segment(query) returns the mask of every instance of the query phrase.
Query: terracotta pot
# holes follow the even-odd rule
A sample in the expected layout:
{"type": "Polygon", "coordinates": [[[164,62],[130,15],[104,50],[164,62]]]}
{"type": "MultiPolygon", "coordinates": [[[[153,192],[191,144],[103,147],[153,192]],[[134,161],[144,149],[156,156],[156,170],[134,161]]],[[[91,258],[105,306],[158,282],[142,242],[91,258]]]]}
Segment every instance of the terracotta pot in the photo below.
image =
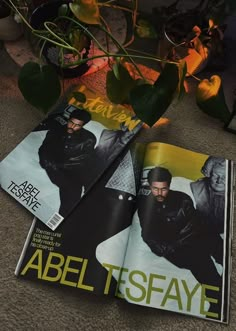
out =
{"type": "Polygon", "coordinates": [[[18,39],[23,33],[23,28],[21,24],[17,23],[14,19],[12,15],[9,15],[9,16],[2,18],[0,18],[0,40],[6,41],[10,41],[18,39]]]}

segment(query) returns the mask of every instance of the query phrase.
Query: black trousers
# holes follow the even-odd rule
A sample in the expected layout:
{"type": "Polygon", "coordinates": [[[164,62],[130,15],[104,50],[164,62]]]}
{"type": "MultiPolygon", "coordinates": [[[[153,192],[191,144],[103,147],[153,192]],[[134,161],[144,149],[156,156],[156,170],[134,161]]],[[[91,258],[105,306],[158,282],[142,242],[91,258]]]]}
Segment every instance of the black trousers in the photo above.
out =
{"type": "Polygon", "coordinates": [[[72,211],[79,201],[81,197],[83,185],[80,172],[75,170],[71,170],[61,169],[56,170],[52,168],[46,168],[47,175],[52,183],[59,187],[60,203],[59,214],[65,217],[72,211]]]}

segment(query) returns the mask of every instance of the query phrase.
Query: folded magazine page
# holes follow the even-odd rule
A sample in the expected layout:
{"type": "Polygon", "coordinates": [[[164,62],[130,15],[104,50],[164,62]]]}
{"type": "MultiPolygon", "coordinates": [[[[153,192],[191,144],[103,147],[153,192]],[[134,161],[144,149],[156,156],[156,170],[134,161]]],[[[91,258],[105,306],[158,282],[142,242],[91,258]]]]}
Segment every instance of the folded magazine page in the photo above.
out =
{"type": "Polygon", "coordinates": [[[99,95],[82,84],[75,89],[68,104],[63,103],[33,130],[0,164],[0,183],[1,187],[51,229],[55,230],[102,174],[111,164],[140,129],[142,125],[141,121],[133,115],[132,111],[124,106],[111,104],[105,97],[99,95]],[[82,105],[74,96],[79,93],[86,95],[86,101],[82,105]]]}
{"type": "MultiPolygon", "coordinates": [[[[50,230],[45,224],[35,219],[31,227],[16,269],[16,274],[21,277],[57,285],[74,287],[75,291],[84,290],[92,293],[108,295],[115,295],[117,282],[97,260],[96,253],[98,245],[126,229],[129,229],[136,204],[135,204],[141,172],[145,146],[141,144],[137,144],[131,146],[120,154],[117,158],[75,208],[66,221],[61,223],[59,227],[54,231],[50,230]]],[[[123,264],[128,238],[128,233],[122,237],[117,253],[119,256],[119,265],[123,264]]]]}
{"type": "Polygon", "coordinates": [[[230,275],[233,205],[233,162],[218,157],[214,157],[189,151],[178,147],[161,143],[149,143],[146,149],[138,198],[131,226],[101,243],[97,248],[97,258],[107,270],[110,276],[115,278],[117,282],[117,296],[126,300],[131,303],[190,315],[215,321],[227,323],[229,316],[230,275]],[[129,236],[124,261],[121,265],[119,251],[123,249],[123,241],[129,236]]]}

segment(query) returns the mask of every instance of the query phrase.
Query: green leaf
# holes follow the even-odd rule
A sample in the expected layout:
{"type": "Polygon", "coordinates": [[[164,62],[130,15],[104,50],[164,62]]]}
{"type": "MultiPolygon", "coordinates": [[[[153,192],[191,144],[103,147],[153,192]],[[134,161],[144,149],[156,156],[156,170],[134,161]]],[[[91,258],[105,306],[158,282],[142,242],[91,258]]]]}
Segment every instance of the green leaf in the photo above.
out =
{"type": "Polygon", "coordinates": [[[78,20],[84,23],[89,24],[100,24],[100,17],[98,5],[96,0],[87,1],[85,0],[75,0],[74,2],[69,4],[69,6],[72,12],[78,20]]]}
{"type": "Polygon", "coordinates": [[[80,30],[78,29],[76,29],[71,32],[70,36],[69,36],[73,46],[75,48],[80,52],[85,48],[85,49],[90,47],[89,46],[91,42],[89,38],[80,30]]]}
{"type": "Polygon", "coordinates": [[[179,78],[178,95],[178,99],[181,99],[186,92],[184,84],[184,82],[187,72],[187,65],[185,61],[183,59],[181,62],[180,60],[179,67],[179,78]]]}
{"type": "Polygon", "coordinates": [[[158,78],[154,84],[157,88],[158,86],[167,88],[170,91],[175,91],[179,81],[179,74],[178,65],[171,63],[166,63],[163,70],[158,78]]]}
{"type": "Polygon", "coordinates": [[[139,37],[144,38],[148,38],[152,39],[157,38],[157,34],[155,29],[153,25],[148,21],[144,19],[139,19],[137,23],[136,32],[139,37]]]}
{"type": "Polygon", "coordinates": [[[115,62],[112,68],[114,74],[117,80],[120,80],[119,68],[120,64],[116,62],[115,62]]]}
{"type": "Polygon", "coordinates": [[[145,85],[135,86],[130,93],[130,101],[134,111],[139,118],[144,122],[151,126],[160,118],[170,105],[172,101],[179,82],[179,75],[178,68],[175,64],[171,64],[167,63],[164,68],[163,72],[162,72],[157,80],[154,85],[144,84],[145,85]]]}
{"type": "Polygon", "coordinates": [[[73,92],[72,96],[76,99],[76,101],[83,103],[87,102],[86,101],[86,96],[85,94],[81,92],[75,92],[77,91],[73,92]]]}
{"type": "Polygon", "coordinates": [[[131,77],[127,69],[120,64],[118,67],[118,75],[119,79],[118,80],[114,72],[115,71],[109,71],[107,72],[106,81],[106,92],[108,97],[111,102],[116,103],[121,103],[121,104],[125,103],[129,101],[129,93],[130,91],[136,84],[135,80],[131,77]]]}
{"type": "Polygon", "coordinates": [[[59,97],[61,92],[61,88],[60,81],[56,72],[53,67],[49,65],[45,65],[41,66],[37,63],[31,62],[27,62],[22,68],[19,75],[18,82],[18,86],[22,94],[27,101],[32,105],[36,107],[46,113],[55,103],[59,97]]]}
{"type": "Polygon", "coordinates": [[[213,75],[209,80],[205,79],[200,82],[197,89],[196,96],[196,100],[197,104],[201,110],[210,116],[217,118],[226,123],[229,121],[230,114],[225,98],[223,89],[221,79],[218,75],[213,75]]]}

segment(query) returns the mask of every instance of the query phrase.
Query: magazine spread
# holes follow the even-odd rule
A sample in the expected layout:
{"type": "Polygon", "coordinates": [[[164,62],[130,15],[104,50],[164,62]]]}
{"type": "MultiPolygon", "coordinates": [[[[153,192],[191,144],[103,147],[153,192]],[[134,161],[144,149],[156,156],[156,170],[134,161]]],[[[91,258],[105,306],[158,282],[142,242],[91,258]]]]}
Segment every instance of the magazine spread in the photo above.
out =
{"type": "Polygon", "coordinates": [[[156,142],[147,144],[133,144],[120,155],[68,217],[68,221],[61,224],[55,232],[50,231],[43,223],[34,220],[16,269],[16,275],[23,277],[72,287],[103,295],[112,295],[134,304],[177,312],[224,323],[228,323],[229,313],[230,275],[233,205],[233,162],[222,158],[197,153],[171,145],[156,142]]]}
{"type": "Polygon", "coordinates": [[[0,164],[0,186],[49,227],[54,230],[70,212],[101,175],[109,166],[139,130],[142,125],[141,121],[133,115],[132,111],[120,105],[111,104],[105,97],[99,95],[82,84],[73,91],[83,93],[86,97],[86,102],[82,104],[72,96],[68,104],[63,103],[30,133],[0,164]]]}

